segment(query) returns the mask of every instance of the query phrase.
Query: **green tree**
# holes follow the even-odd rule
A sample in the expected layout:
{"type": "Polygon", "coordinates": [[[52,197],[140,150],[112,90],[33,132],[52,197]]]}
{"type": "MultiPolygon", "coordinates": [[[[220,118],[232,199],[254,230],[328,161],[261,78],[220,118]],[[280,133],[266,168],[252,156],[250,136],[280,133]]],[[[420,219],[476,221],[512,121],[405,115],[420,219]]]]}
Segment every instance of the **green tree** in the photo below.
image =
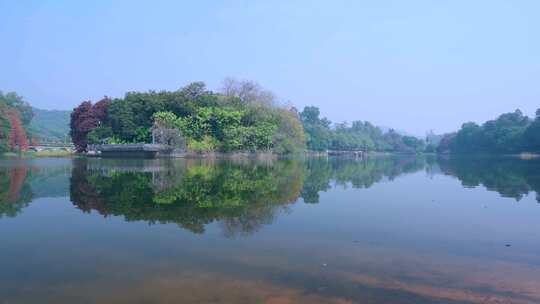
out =
{"type": "Polygon", "coordinates": [[[528,150],[532,152],[540,152],[540,108],[536,112],[536,116],[533,122],[528,126],[523,135],[523,146],[528,150]]]}
{"type": "Polygon", "coordinates": [[[315,151],[325,151],[328,149],[331,138],[331,134],[330,127],[331,122],[325,118],[319,118],[320,112],[319,108],[312,106],[308,106],[300,113],[300,117],[302,121],[304,130],[306,133],[306,140],[308,149],[315,151]]]}
{"type": "Polygon", "coordinates": [[[533,122],[519,110],[501,115],[496,119],[490,120],[481,125],[471,122],[463,124],[460,130],[454,135],[449,135],[445,137],[441,143],[440,151],[445,150],[454,153],[516,153],[524,151],[527,147],[532,148],[531,144],[535,142],[535,135],[534,131],[535,126],[535,122],[533,122]]]}

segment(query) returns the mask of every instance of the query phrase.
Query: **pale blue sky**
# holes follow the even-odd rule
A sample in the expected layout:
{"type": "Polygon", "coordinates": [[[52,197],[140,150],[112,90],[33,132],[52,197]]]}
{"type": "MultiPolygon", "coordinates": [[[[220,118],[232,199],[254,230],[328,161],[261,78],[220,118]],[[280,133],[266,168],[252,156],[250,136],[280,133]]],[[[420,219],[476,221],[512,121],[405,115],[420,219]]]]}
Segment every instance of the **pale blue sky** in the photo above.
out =
{"type": "Polygon", "coordinates": [[[228,76],[255,80],[275,93],[284,101],[289,100],[299,108],[308,105],[320,106],[322,114],[334,121],[367,120],[420,135],[431,129],[440,132],[455,130],[465,121],[481,122],[519,107],[530,116],[540,105],[540,1],[384,1],[138,1],[38,1],[0,0],[2,19],[0,26],[0,90],[16,91],[39,108],[71,109],[84,99],[96,100],[105,95],[117,97],[131,90],[173,90],[193,81],[205,81],[211,89],[219,89],[221,80],[228,76]]]}

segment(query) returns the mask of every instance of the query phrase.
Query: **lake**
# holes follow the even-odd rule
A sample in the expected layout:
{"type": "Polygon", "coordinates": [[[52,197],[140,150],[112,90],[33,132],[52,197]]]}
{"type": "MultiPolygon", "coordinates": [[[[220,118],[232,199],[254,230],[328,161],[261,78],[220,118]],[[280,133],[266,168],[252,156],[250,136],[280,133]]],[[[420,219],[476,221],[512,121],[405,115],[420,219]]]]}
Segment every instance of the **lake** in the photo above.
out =
{"type": "Polygon", "coordinates": [[[507,157],[464,158],[457,157],[396,156],[371,158],[366,160],[313,158],[266,161],[158,160],[79,158],[18,160],[0,159],[0,303],[393,303],[540,303],[540,160],[523,160],[507,157]]]}

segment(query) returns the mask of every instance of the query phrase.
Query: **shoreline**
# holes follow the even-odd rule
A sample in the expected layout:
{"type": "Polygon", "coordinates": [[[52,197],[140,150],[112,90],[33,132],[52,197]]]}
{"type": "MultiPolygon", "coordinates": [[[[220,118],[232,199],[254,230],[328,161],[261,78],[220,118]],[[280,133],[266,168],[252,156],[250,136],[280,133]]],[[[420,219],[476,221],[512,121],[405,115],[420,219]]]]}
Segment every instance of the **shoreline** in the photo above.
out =
{"type": "Polygon", "coordinates": [[[96,158],[138,158],[173,159],[177,158],[192,159],[220,159],[241,160],[245,159],[262,160],[275,160],[280,158],[299,157],[327,157],[348,158],[363,159],[368,157],[398,155],[430,155],[450,157],[455,156],[461,157],[463,156],[476,157],[480,156],[495,157],[510,157],[525,160],[532,160],[540,158],[540,153],[525,152],[510,154],[484,154],[480,155],[476,154],[416,153],[399,153],[372,151],[367,152],[357,151],[305,151],[297,153],[283,154],[278,154],[271,151],[256,151],[212,152],[179,151],[161,152],[152,157],[146,157],[142,155],[134,154],[133,155],[122,153],[106,156],[99,153],[80,153],[64,151],[41,151],[39,152],[8,152],[0,153],[0,158],[45,158],[49,157],[53,158],[74,157],[78,156],[96,158]]]}
{"type": "Polygon", "coordinates": [[[77,155],[77,153],[66,151],[47,151],[31,152],[28,151],[24,152],[8,152],[0,153],[0,157],[5,158],[46,158],[48,157],[53,158],[72,157],[77,155]]]}

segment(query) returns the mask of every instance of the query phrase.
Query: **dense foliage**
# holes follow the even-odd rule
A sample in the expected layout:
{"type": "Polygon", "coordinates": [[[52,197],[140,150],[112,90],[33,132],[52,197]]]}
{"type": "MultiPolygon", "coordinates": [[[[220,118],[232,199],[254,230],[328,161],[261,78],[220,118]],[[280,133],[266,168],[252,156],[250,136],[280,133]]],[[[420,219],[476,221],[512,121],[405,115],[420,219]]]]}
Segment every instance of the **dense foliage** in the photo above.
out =
{"type": "Polygon", "coordinates": [[[439,144],[438,151],[442,153],[516,153],[525,152],[540,152],[540,111],[537,111],[535,120],[533,120],[523,114],[519,109],[513,112],[500,115],[497,119],[488,121],[481,125],[471,122],[465,123],[458,132],[449,134],[444,137],[439,144]]]}
{"type": "Polygon", "coordinates": [[[277,106],[273,95],[251,82],[240,82],[228,79],[221,94],[207,90],[204,83],[196,82],[176,91],[149,92],[145,93],[133,92],[127,93],[124,98],[110,99],[106,98],[94,105],[90,102],[84,102],[74,109],[71,118],[71,136],[78,151],[86,151],[88,144],[105,143],[148,143],[152,141],[152,132],[157,126],[156,118],[167,118],[169,123],[167,130],[177,129],[185,139],[188,149],[196,151],[270,150],[280,153],[288,153],[304,150],[304,141],[302,125],[295,111],[277,106]]]}
{"type": "Polygon", "coordinates": [[[273,94],[248,81],[240,82],[233,79],[226,79],[222,90],[218,93],[207,90],[203,82],[193,83],[177,91],[149,92],[145,93],[131,92],[126,94],[124,98],[110,99],[106,98],[94,105],[90,102],[84,102],[73,110],[71,121],[71,136],[78,151],[86,151],[88,144],[109,143],[144,143],[155,142],[168,144],[180,142],[190,150],[199,152],[222,151],[272,151],[278,153],[288,153],[301,151],[306,148],[313,151],[324,151],[328,150],[402,152],[412,153],[421,152],[425,149],[425,141],[409,136],[404,136],[393,130],[385,132],[368,122],[356,121],[349,126],[345,123],[335,124],[325,118],[321,118],[317,107],[306,107],[300,114],[293,108],[288,109],[276,105],[276,100],[273,94]],[[158,120],[167,119],[166,128],[158,120]]]}
{"type": "Polygon", "coordinates": [[[34,115],[31,106],[20,96],[13,92],[5,94],[0,91],[0,152],[13,151],[23,151],[28,149],[30,135],[28,126],[34,115]]]}
{"type": "Polygon", "coordinates": [[[404,136],[393,130],[386,132],[368,122],[354,121],[350,126],[346,123],[339,123],[332,126],[332,122],[325,118],[320,118],[320,110],[316,107],[310,106],[304,108],[300,115],[306,133],[308,149],[315,151],[337,150],[352,151],[358,150],[367,151],[404,152],[414,153],[423,151],[425,147],[424,141],[411,136],[404,136]]]}
{"type": "Polygon", "coordinates": [[[94,132],[102,131],[104,122],[108,120],[107,114],[107,110],[110,102],[109,98],[105,98],[93,105],[90,101],[85,101],[75,108],[71,114],[70,127],[70,135],[76,148],[80,152],[85,151],[88,144],[89,133],[94,132]]]}

